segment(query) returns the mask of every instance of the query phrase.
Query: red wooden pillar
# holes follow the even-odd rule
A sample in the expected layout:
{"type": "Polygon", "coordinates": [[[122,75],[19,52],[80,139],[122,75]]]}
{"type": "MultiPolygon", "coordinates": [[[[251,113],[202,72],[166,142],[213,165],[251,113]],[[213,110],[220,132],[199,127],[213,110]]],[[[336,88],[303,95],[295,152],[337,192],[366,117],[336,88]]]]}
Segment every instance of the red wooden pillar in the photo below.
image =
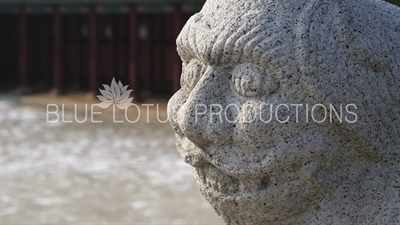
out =
{"type": "Polygon", "coordinates": [[[23,7],[20,9],[19,20],[19,71],[20,85],[22,89],[23,89],[27,88],[29,84],[28,69],[28,33],[27,18],[27,14],[26,9],[27,8],[23,7]]]}
{"type": "MultiPolygon", "coordinates": [[[[179,91],[180,87],[180,81],[181,69],[182,63],[177,53],[174,54],[173,63],[172,76],[173,92],[179,91]]],[[[179,5],[175,8],[174,19],[174,32],[175,38],[177,38],[182,28],[183,20],[183,14],[181,10],[181,8],[179,5]]]]}
{"type": "Polygon", "coordinates": [[[124,15],[120,15],[119,14],[118,19],[116,26],[116,30],[117,28],[118,32],[116,32],[117,36],[116,42],[117,46],[117,56],[116,63],[117,69],[116,74],[121,80],[125,80],[125,82],[129,82],[127,81],[129,80],[127,68],[129,68],[129,62],[127,58],[129,49],[129,39],[128,41],[127,36],[129,33],[128,28],[129,18],[124,15]]]}
{"type": "Polygon", "coordinates": [[[51,39],[51,30],[49,26],[49,19],[47,16],[42,18],[41,27],[42,25],[42,31],[41,29],[43,39],[42,46],[42,57],[41,61],[42,65],[42,69],[45,79],[45,80],[49,82],[50,85],[52,73],[51,70],[51,61],[52,57],[51,50],[51,46],[50,46],[52,42],[51,39]]]}
{"type": "Polygon", "coordinates": [[[73,57],[75,58],[73,72],[74,75],[73,80],[73,84],[74,88],[79,89],[80,85],[81,70],[82,64],[81,60],[82,50],[82,23],[83,25],[81,16],[75,18],[74,23],[75,26],[74,31],[74,35],[75,43],[76,47],[74,53],[73,51],[74,56],[73,57]]]}
{"type": "Polygon", "coordinates": [[[153,18],[155,19],[154,24],[152,39],[153,43],[152,43],[154,55],[154,67],[153,65],[154,71],[154,82],[158,85],[160,81],[161,83],[162,67],[162,59],[161,55],[162,51],[162,48],[164,44],[163,41],[163,35],[161,23],[161,15],[157,15],[153,18]]]}
{"type": "Polygon", "coordinates": [[[53,58],[54,62],[54,82],[53,87],[56,94],[58,94],[62,91],[64,87],[63,66],[62,64],[63,60],[62,37],[62,23],[61,12],[59,7],[55,7],[54,10],[53,18],[54,36],[54,54],[53,58]]]}
{"type": "Polygon", "coordinates": [[[141,73],[143,73],[141,86],[143,88],[144,98],[145,98],[152,94],[152,90],[151,90],[154,73],[154,69],[155,65],[153,61],[153,56],[154,54],[152,46],[153,42],[152,42],[154,35],[154,21],[155,15],[153,14],[147,14],[145,17],[146,23],[141,25],[146,26],[146,33],[148,33],[141,38],[145,38],[142,41],[145,48],[145,54],[143,54],[145,58],[142,62],[144,64],[140,66],[145,70],[141,70],[141,73]]]}
{"type": "Polygon", "coordinates": [[[97,65],[98,41],[98,15],[97,15],[95,7],[92,7],[90,12],[89,19],[89,68],[90,86],[90,90],[91,94],[96,95],[97,92],[98,94],[99,86],[99,77],[97,65]]]}
{"type": "Polygon", "coordinates": [[[133,89],[132,94],[135,98],[135,100],[141,100],[139,94],[140,93],[139,86],[139,79],[137,67],[138,63],[137,64],[138,50],[139,45],[138,42],[138,19],[139,17],[137,13],[135,8],[131,8],[129,12],[129,74],[128,78],[129,82],[129,89],[133,89]]]}
{"type": "Polygon", "coordinates": [[[116,26],[115,19],[116,19],[114,15],[111,15],[110,18],[109,24],[111,31],[110,44],[111,64],[111,73],[109,74],[110,78],[109,80],[113,80],[111,79],[114,78],[117,80],[120,80],[120,78],[118,79],[116,59],[118,58],[116,44],[116,26]]]}

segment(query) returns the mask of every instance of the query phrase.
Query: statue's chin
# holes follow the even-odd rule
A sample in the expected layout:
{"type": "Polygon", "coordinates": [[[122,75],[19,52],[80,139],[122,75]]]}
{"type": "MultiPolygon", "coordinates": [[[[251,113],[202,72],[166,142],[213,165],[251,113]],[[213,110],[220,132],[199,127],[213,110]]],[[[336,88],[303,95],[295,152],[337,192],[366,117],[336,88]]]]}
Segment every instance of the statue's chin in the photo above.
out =
{"type": "Polygon", "coordinates": [[[200,189],[203,195],[227,224],[243,224],[250,219],[256,224],[266,224],[266,222],[273,224],[286,224],[288,218],[293,218],[298,214],[302,214],[312,206],[318,204],[323,195],[323,190],[315,184],[311,183],[300,175],[298,168],[286,169],[263,177],[253,178],[244,178],[238,179],[223,173],[215,167],[210,164],[206,164],[199,168],[194,168],[193,172],[196,182],[200,189]]]}

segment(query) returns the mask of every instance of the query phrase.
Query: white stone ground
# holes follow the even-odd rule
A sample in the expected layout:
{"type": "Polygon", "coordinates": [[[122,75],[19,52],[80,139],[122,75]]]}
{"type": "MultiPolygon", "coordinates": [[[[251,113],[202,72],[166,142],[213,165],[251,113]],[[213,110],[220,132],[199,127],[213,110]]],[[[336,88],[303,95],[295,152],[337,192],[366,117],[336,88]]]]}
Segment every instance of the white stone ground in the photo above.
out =
{"type": "MultiPolygon", "coordinates": [[[[1,224],[133,224],[223,224],[212,208],[203,198],[195,185],[191,175],[191,168],[182,161],[174,147],[174,135],[168,124],[162,124],[155,121],[150,123],[143,121],[133,124],[125,122],[121,124],[114,123],[108,115],[104,116],[101,124],[85,123],[47,123],[46,118],[46,106],[35,107],[0,100],[1,114],[0,120],[1,154],[1,224]]],[[[65,118],[74,118],[74,111],[66,110],[65,118]]]]}

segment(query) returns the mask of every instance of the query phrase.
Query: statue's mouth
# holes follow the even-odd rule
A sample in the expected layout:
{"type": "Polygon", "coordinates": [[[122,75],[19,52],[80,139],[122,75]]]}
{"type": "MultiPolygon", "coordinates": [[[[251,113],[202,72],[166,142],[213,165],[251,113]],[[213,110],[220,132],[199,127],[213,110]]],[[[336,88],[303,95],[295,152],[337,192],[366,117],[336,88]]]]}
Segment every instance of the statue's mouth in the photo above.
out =
{"type": "Polygon", "coordinates": [[[194,176],[196,180],[204,185],[206,189],[210,189],[217,192],[222,194],[231,196],[232,197],[242,195],[246,193],[248,194],[255,193],[267,188],[269,181],[268,175],[264,174],[264,177],[257,178],[251,179],[239,179],[231,176],[221,171],[208,162],[207,164],[203,164],[201,168],[194,168],[194,176]]]}
{"type": "MultiPolygon", "coordinates": [[[[244,199],[242,198],[254,199],[261,196],[266,199],[271,199],[275,195],[283,195],[280,188],[283,183],[294,183],[293,186],[300,182],[304,182],[302,176],[306,173],[305,177],[317,176],[330,166],[331,160],[335,159],[336,151],[331,146],[329,140],[320,136],[303,134],[305,135],[289,138],[280,143],[275,143],[267,148],[255,150],[238,148],[231,145],[223,146],[211,145],[201,148],[197,146],[186,137],[177,136],[178,149],[185,161],[187,163],[194,167],[194,174],[195,179],[205,195],[209,192],[210,197],[218,193],[230,199],[244,199]]],[[[313,181],[314,177],[310,182],[316,185],[319,181],[313,181]]],[[[325,178],[314,178],[320,180],[325,178]]],[[[295,189],[291,191],[298,193],[295,189]]],[[[300,193],[298,198],[302,198],[300,193]]]]}
{"type": "Polygon", "coordinates": [[[179,141],[178,151],[179,151],[184,159],[184,161],[195,168],[210,170],[217,170],[226,175],[234,179],[248,179],[249,177],[258,178],[266,173],[266,166],[262,165],[262,162],[254,162],[255,157],[254,152],[248,152],[248,156],[246,157],[244,152],[247,151],[230,146],[210,146],[204,149],[198,147],[186,137],[178,137],[179,141]],[[246,158],[247,160],[239,159],[239,155],[246,158]],[[245,163],[248,166],[241,166],[245,163]]]}
{"type": "Polygon", "coordinates": [[[243,179],[247,180],[251,179],[258,180],[264,180],[266,175],[303,162],[309,160],[317,158],[324,160],[328,159],[327,152],[331,155],[335,153],[327,148],[324,144],[328,143],[325,139],[314,136],[304,135],[288,139],[281,143],[277,143],[270,147],[263,149],[254,150],[248,149],[243,149],[232,146],[209,146],[203,149],[199,148],[186,137],[178,137],[178,149],[185,161],[185,162],[198,169],[207,170],[215,170],[219,171],[232,179],[242,180],[243,179]]]}

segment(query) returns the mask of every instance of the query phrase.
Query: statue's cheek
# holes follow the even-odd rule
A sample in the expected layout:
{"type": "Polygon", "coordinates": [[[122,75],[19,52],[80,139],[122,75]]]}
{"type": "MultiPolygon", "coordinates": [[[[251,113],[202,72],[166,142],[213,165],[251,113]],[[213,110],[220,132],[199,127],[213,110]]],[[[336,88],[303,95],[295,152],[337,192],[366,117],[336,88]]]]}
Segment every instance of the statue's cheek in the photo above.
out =
{"type": "Polygon", "coordinates": [[[310,174],[305,175],[302,168],[293,167],[289,167],[270,176],[270,184],[268,185],[268,189],[260,193],[258,197],[264,206],[263,213],[268,216],[270,220],[283,220],[288,217],[305,212],[309,208],[317,205],[324,195],[324,190],[319,183],[315,182],[310,174]]]}
{"type": "Polygon", "coordinates": [[[295,136],[302,135],[300,132],[303,124],[294,122],[293,120],[296,116],[294,110],[290,111],[286,106],[290,106],[290,103],[282,99],[278,99],[274,97],[269,99],[267,102],[255,100],[250,100],[244,103],[241,107],[237,117],[238,117],[233,138],[234,144],[240,146],[243,150],[258,151],[264,150],[295,136]]]}

